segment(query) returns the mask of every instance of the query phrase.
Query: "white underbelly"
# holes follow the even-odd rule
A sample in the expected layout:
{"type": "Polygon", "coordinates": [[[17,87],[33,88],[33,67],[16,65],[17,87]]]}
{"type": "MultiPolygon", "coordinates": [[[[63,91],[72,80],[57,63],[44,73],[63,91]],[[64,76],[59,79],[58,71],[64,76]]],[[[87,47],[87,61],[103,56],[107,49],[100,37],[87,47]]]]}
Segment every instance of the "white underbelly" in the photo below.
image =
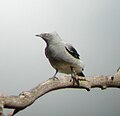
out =
{"type": "Polygon", "coordinates": [[[82,72],[82,68],[84,68],[79,66],[81,65],[75,65],[67,64],[63,64],[59,63],[61,64],[57,63],[55,65],[51,65],[56,69],[58,69],[58,71],[62,73],[71,74],[72,73],[71,68],[72,67],[75,72],[78,73],[82,72]]]}

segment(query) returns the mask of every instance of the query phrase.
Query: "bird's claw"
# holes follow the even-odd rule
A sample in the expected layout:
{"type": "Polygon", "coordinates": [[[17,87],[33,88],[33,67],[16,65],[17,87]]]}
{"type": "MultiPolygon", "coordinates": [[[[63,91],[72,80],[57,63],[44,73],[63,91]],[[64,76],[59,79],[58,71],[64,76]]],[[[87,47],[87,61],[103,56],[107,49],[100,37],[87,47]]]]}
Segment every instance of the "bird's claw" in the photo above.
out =
{"type": "Polygon", "coordinates": [[[74,86],[76,82],[78,86],[80,85],[79,80],[79,79],[74,76],[72,76],[73,83],[73,87],[74,86]]]}
{"type": "Polygon", "coordinates": [[[59,80],[58,77],[54,76],[48,79],[56,80],[59,80]]]}
{"type": "MultiPolygon", "coordinates": [[[[73,85],[75,85],[75,83],[79,86],[80,85],[80,81],[87,81],[86,78],[82,77],[78,77],[77,75],[75,76],[72,75],[73,85]]],[[[71,80],[70,79],[70,81],[71,81],[71,80]]]]}
{"type": "Polygon", "coordinates": [[[78,77],[77,79],[80,81],[86,81],[88,80],[84,77],[78,77]]]}

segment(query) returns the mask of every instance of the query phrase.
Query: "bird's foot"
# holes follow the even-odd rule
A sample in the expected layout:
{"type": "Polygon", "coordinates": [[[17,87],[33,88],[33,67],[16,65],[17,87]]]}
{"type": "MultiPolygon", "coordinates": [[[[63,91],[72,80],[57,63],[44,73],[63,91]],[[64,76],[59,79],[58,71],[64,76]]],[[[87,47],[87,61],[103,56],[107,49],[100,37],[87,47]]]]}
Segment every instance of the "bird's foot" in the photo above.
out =
{"type": "Polygon", "coordinates": [[[48,79],[56,80],[59,80],[58,77],[54,76],[48,79]]]}
{"type": "Polygon", "coordinates": [[[76,78],[80,81],[86,81],[88,80],[84,77],[80,76],[76,78]]]}
{"type": "MultiPolygon", "coordinates": [[[[85,77],[81,77],[76,75],[77,76],[73,75],[75,76],[72,75],[71,77],[73,82],[73,85],[78,84],[76,85],[80,86],[80,81],[87,81],[85,77]]],[[[70,81],[71,81],[71,80],[70,79],[70,81]]]]}
{"type": "Polygon", "coordinates": [[[75,75],[74,77],[72,74],[71,78],[73,78],[69,81],[73,81],[73,87],[76,83],[78,86],[80,85],[78,77],[77,79],[75,75]]]}

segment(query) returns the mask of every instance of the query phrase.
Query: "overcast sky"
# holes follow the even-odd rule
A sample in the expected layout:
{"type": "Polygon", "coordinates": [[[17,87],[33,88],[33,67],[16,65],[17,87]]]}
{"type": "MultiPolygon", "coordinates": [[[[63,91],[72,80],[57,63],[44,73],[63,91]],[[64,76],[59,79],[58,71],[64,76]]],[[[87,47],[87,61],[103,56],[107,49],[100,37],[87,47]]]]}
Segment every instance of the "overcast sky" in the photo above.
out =
{"type": "MultiPolygon", "coordinates": [[[[50,65],[44,54],[45,42],[41,39],[34,36],[43,32],[50,32],[57,31],[61,38],[66,41],[72,44],[78,50],[83,61],[85,65],[85,69],[84,73],[88,76],[103,75],[111,75],[115,73],[117,69],[120,65],[120,0],[1,0],[0,3],[0,92],[4,93],[8,95],[18,95],[21,91],[28,90],[51,77],[56,72],[50,65]]],[[[15,116],[81,116],[120,116],[120,89],[106,89],[108,90],[93,89],[89,92],[84,90],[66,89],[64,90],[60,90],[49,93],[42,97],[38,100],[31,106],[15,116]]]]}

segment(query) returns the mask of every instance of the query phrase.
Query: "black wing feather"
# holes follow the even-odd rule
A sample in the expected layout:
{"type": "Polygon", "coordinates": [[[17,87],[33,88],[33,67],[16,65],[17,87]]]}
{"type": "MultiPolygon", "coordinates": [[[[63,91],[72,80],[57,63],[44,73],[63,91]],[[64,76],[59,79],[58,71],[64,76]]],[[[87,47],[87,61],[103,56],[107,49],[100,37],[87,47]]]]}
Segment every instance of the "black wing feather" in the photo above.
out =
{"type": "Polygon", "coordinates": [[[80,56],[76,50],[73,46],[69,44],[65,44],[65,47],[68,52],[74,57],[78,59],[80,59],[79,56],[80,56]]]}

